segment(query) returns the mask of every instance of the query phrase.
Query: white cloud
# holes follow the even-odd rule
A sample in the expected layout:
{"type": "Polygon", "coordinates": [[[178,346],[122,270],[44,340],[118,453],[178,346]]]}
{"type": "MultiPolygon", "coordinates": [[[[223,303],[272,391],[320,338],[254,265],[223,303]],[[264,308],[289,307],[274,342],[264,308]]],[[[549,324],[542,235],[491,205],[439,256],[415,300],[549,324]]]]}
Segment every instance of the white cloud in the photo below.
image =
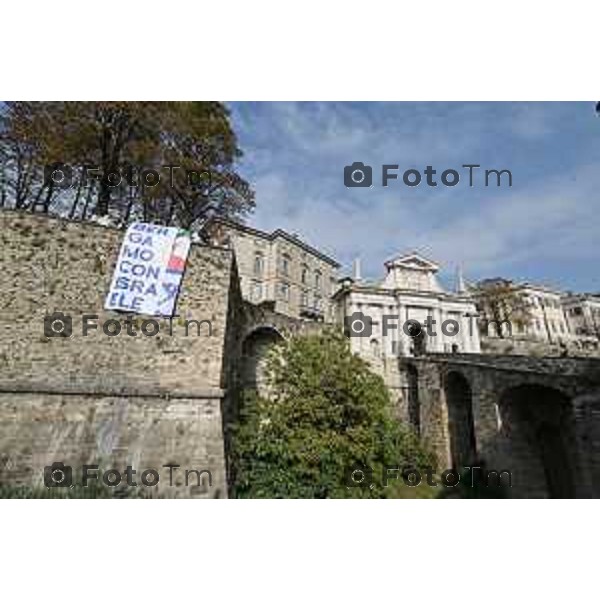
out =
{"type": "Polygon", "coordinates": [[[268,231],[280,227],[300,235],[309,242],[348,265],[355,256],[361,255],[367,276],[379,277],[384,260],[395,253],[415,248],[450,268],[460,263],[471,276],[513,275],[534,261],[547,272],[557,262],[589,263],[600,258],[598,239],[600,231],[600,173],[586,153],[556,176],[552,174],[553,142],[563,153],[562,140],[553,137],[564,108],[552,105],[524,104],[493,105],[432,103],[363,105],[330,103],[299,104],[277,103],[263,107],[258,120],[246,119],[242,128],[252,144],[246,150],[259,205],[251,223],[268,231]],[[469,162],[481,163],[484,168],[512,168],[514,177],[513,188],[470,188],[462,183],[455,188],[421,186],[411,190],[398,181],[388,188],[347,189],[343,186],[342,167],[353,160],[372,161],[375,166],[387,161],[400,164],[400,171],[413,165],[434,165],[439,171],[469,162]],[[528,158],[518,141],[534,145],[541,155],[528,158]]]}

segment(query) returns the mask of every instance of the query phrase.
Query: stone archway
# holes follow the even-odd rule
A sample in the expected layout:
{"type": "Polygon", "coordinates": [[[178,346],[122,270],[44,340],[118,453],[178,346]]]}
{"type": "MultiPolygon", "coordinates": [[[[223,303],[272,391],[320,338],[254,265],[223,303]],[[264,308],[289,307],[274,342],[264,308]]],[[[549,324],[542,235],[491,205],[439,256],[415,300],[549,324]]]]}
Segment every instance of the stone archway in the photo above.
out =
{"type": "Polygon", "coordinates": [[[473,465],[477,458],[477,452],[472,403],[472,394],[471,387],[467,379],[461,373],[452,371],[445,376],[444,389],[447,407],[450,454],[452,467],[458,469],[473,465]]]}
{"type": "Polygon", "coordinates": [[[498,408],[501,425],[500,430],[506,444],[511,465],[501,466],[514,472],[513,481],[518,487],[518,495],[560,498],[571,498],[576,496],[575,482],[577,465],[576,448],[577,444],[574,413],[570,398],[557,389],[539,384],[524,384],[509,388],[501,395],[498,408]]]}
{"type": "Polygon", "coordinates": [[[244,339],[242,343],[242,351],[240,375],[241,387],[247,389],[255,389],[260,393],[265,392],[265,371],[268,354],[272,347],[284,340],[283,336],[275,327],[269,326],[259,326],[250,332],[244,339]]]}

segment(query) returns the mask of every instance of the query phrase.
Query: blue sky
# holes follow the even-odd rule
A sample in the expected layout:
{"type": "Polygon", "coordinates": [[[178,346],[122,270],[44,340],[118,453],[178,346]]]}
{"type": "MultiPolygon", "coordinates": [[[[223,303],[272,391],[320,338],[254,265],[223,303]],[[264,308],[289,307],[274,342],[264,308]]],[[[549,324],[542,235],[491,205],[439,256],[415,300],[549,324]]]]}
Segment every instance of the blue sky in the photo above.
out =
{"type": "Polygon", "coordinates": [[[500,276],[546,284],[576,291],[600,291],[600,119],[594,115],[594,102],[568,103],[348,103],[245,103],[230,103],[234,125],[244,155],[239,168],[256,190],[257,208],[247,222],[266,231],[281,227],[337,258],[348,272],[353,258],[360,256],[364,277],[381,278],[385,259],[415,249],[442,264],[442,279],[449,284],[459,263],[467,279],[500,276]],[[454,168],[461,173],[461,182],[454,187],[421,185],[412,189],[395,180],[386,188],[381,186],[381,164],[398,164],[400,176],[407,168],[425,169],[429,165],[436,169],[438,182],[442,170],[454,168]],[[514,186],[485,187],[482,175],[472,188],[468,186],[468,173],[461,164],[480,164],[483,169],[511,169],[514,186]],[[348,189],[343,182],[343,167],[358,160],[373,166],[374,187],[348,189]]]}

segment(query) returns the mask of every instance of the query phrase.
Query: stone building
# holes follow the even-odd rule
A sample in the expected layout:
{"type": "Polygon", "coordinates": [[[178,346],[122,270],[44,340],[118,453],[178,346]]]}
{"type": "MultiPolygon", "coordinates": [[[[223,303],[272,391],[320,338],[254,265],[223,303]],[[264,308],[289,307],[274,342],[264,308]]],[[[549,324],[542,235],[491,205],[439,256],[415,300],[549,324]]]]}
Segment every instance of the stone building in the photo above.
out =
{"type": "Polygon", "coordinates": [[[553,344],[569,341],[570,335],[561,300],[563,296],[561,292],[545,286],[523,283],[518,286],[529,305],[531,317],[531,322],[521,331],[517,330],[517,334],[526,334],[534,339],[553,344]]]}
{"type": "Polygon", "coordinates": [[[207,226],[208,235],[215,243],[232,247],[236,256],[243,298],[254,304],[270,303],[275,311],[291,317],[330,322],[334,319],[331,297],[336,289],[338,262],[304,242],[300,238],[281,229],[268,233],[237,223],[221,219],[213,219],[207,226]]]}
{"type": "Polygon", "coordinates": [[[577,294],[567,293],[561,297],[561,302],[569,329],[570,333],[575,336],[596,341],[600,339],[600,295],[586,294],[577,294]]]}
{"type": "Polygon", "coordinates": [[[361,280],[359,274],[342,280],[340,288],[333,297],[337,307],[337,319],[349,325],[351,320],[363,314],[368,326],[360,332],[349,330],[352,348],[363,357],[383,359],[400,356],[409,356],[425,352],[453,352],[476,353],[480,352],[479,334],[476,319],[475,303],[466,294],[449,292],[443,289],[436,276],[440,265],[414,252],[393,259],[385,263],[386,274],[382,281],[372,283],[361,280]],[[408,322],[414,320],[423,324],[428,317],[432,319],[429,334],[424,326],[416,337],[408,322]]]}
{"type": "MultiPolygon", "coordinates": [[[[491,339],[499,337],[496,325],[488,303],[483,301],[478,290],[488,284],[502,284],[518,299],[506,301],[510,308],[504,311],[500,309],[502,319],[511,323],[509,328],[506,323],[502,324],[504,336],[517,344],[530,342],[549,347],[570,345],[576,347],[580,346],[590,348],[597,344],[600,334],[600,297],[589,294],[577,294],[567,293],[545,286],[528,283],[517,283],[501,278],[482,280],[475,289],[472,285],[470,292],[479,308],[481,315],[491,322],[482,332],[491,339]]],[[[502,302],[498,297],[497,302],[502,302]]]]}

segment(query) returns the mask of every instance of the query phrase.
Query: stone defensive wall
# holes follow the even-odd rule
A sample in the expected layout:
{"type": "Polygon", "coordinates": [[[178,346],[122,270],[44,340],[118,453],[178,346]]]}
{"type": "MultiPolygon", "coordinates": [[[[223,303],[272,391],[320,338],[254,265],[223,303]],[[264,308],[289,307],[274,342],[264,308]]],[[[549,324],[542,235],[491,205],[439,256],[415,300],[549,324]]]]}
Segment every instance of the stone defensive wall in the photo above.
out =
{"type": "MultiPolygon", "coordinates": [[[[176,318],[154,318],[161,330],[154,335],[141,334],[142,321],[153,318],[102,310],[125,231],[10,211],[0,211],[1,266],[0,355],[0,483],[43,485],[43,469],[56,461],[70,465],[77,479],[82,464],[100,464],[106,469],[131,466],[139,472],[150,468],[160,472],[160,483],[147,489],[157,496],[227,497],[223,418],[232,395],[227,386],[232,380],[239,347],[237,320],[244,318],[234,258],[230,250],[192,244],[177,305],[176,318]],[[71,322],[72,336],[47,337],[44,332],[45,318],[58,311],[71,322]],[[108,320],[116,320],[122,329],[118,335],[106,335],[102,329],[108,320]],[[83,315],[97,315],[96,327],[83,334],[83,315]],[[210,471],[210,476],[191,476],[185,486],[185,469],[210,471]],[[166,464],[180,465],[170,485],[166,464]],[[127,327],[138,333],[129,336],[127,327]]],[[[108,331],[114,332],[118,325],[111,323],[108,331]]]]}

